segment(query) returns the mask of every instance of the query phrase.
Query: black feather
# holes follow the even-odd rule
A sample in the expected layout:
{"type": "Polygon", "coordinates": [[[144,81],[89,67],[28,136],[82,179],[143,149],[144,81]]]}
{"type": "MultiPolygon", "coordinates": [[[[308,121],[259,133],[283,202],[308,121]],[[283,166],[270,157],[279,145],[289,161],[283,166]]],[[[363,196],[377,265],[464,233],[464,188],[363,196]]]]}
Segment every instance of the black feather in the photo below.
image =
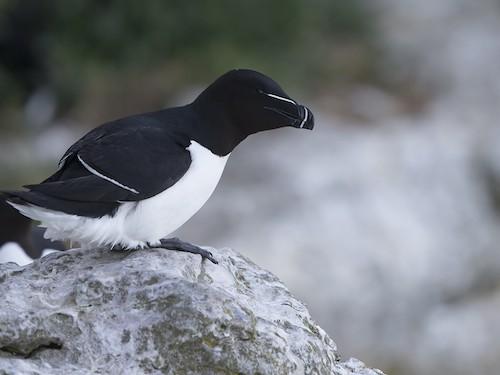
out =
{"type": "Polygon", "coordinates": [[[59,170],[40,184],[25,186],[29,191],[7,191],[8,200],[23,204],[30,203],[44,208],[87,217],[100,217],[113,214],[122,201],[137,201],[149,198],[167,189],[178,181],[187,171],[191,162],[191,156],[187,148],[190,143],[189,139],[175,134],[169,126],[150,116],[141,115],[127,118],[108,123],[93,130],[73,145],[64,155],[59,170]],[[88,170],[82,163],[79,158],[89,166],[108,179],[102,178],[88,170]],[[116,180],[115,184],[107,179],[116,180]],[[120,184],[130,188],[119,187],[120,184]]]}

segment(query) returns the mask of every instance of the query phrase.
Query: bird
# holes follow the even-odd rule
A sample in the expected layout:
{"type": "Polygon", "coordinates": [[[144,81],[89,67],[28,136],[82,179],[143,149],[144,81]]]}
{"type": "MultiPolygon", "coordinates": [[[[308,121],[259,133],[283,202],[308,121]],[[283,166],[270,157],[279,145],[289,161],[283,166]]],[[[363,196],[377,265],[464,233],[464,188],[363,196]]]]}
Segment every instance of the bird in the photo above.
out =
{"type": "Polygon", "coordinates": [[[77,242],[83,247],[102,246],[123,250],[160,248],[198,254],[214,263],[219,263],[211,252],[196,245],[168,236],[192,217],[209,199],[220,179],[228,159],[235,147],[252,134],[284,127],[313,130],[314,116],[310,109],[288,96],[278,83],[264,74],[251,69],[233,69],[216,79],[189,104],[126,117],[105,123],[90,131],[70,147],[60,159],[57,171],[39,184],[25,185],[23,190],[2,191],[8,203],[24,215],[40,222],[48,239],[77,242]]]}

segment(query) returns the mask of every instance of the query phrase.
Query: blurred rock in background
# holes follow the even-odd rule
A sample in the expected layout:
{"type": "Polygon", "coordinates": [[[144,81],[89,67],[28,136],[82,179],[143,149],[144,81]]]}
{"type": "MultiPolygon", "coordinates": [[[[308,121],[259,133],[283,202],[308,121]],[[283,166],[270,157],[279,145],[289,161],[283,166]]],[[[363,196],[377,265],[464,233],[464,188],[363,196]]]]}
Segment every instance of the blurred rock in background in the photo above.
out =
{"type": "MultiPolygon", "coordinates": [[[[495,0],[315,1],[257,2],[242,8],[228,1],[219,8],[206,1],[194,6],[187,3],[151,1],[151,5],[111,1],[102,9],[93,0],[69,7],[60,2],[47,16],[45,32],[36,34],[47,78],[30,90],[15,88],[23,84],[0,62],[1,91],[0,116],[0,164],[2,185],[12,187],[39,180],[53,169],[57,156],[91,126],[128,114],[185,102],[217,75],[235,66],[255,68],[271,75],[315,111],[318,126],[309,134],[289,129],[253,137],[233,154],[219,188],[203,210],[178,232],[182,237],[202,244],[234,247],[279,276],[298,297],[308,303],[313,317],[334,337],[346,357],[354,356],[391,374],[498,374],[500,370],[500,315],[500,125],[500,3],[495,0]]],[[[15,12],[14,1],[0,2],[0,25],[14,24],[9,12],[15,12]]]]}
{"type": "Polygon", "coordinates": [[[245,144],[232,157],[219,190],[203,211],[181,230],[181,235],[203,243],[226,244],[247,250],[255,261],[273,270],[309,305],[313,315],[336,339],[346,355],[354,354],[392,374],[497,374],[500,370],[499,352],[500,264],[499,200],[500,194],[500,79],[500,3],[484,1],[387,1],[378,2],[379,25],[384,42],[383,75],[387,77],[389,87],[399,87],[410,78],[415,81],[408,100],[428,94],[416,110],[400,113],[395,100],[371,87],[357,88],[352,104],[354,118],[340,117],[328,104],[338,98],[322,97],[317,103],[317,125],[314,134],[264,134],[245,144]],[[359,333],[368,331],[372,334],[367,338],[359,333]]]}

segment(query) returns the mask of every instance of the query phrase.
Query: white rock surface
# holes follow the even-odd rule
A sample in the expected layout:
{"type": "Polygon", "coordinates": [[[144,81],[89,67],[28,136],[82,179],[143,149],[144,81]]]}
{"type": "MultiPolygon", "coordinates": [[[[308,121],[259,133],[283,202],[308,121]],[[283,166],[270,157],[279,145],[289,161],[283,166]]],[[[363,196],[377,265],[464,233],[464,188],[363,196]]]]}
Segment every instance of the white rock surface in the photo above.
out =
{"type": "Polygon", "coordinates": [[[311,319],[305,306],[291,295],[277,278],[237,253],[227,249],[213,250],[221,264],[201,262],[199,256],[164,250],[150,250],[131,252],[111,252],[107,250],[73,250],[48,256],[25,267],[19,267],[11,263],[0,265],[0,374],[86,374],[90,373],[157,374],[301,374],[376,375],[382,372],[366,368],[362,362],[352,359],[340,363],[334,342],[311,319]]]}

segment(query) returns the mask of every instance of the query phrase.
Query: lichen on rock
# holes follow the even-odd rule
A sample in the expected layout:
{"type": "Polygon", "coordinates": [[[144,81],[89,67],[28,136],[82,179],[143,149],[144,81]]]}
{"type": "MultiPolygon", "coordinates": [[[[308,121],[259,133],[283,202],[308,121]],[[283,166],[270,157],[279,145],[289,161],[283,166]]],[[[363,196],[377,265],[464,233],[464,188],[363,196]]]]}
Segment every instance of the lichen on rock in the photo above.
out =
{"type": "Polygon", "coordinates": [[[355,360],[340,362],[334,342],[311,318],[304,304],[294,298],[277,278],[234,251],[227,249],[213,250],[221,264],[202,262],[198,256],[160,249],[120,252],[98,249],[86,250],[76,249],[62,253],[52,254],[24,267],[18,267],[11,263],[0,265],[0,294],[3,300],[0,310],[0,373],[11,374],[27,373],[48,374],[124,373],[131,374],[353,374],[375,375],[381,372],[366,368],[362,362],[355,360]]]}

